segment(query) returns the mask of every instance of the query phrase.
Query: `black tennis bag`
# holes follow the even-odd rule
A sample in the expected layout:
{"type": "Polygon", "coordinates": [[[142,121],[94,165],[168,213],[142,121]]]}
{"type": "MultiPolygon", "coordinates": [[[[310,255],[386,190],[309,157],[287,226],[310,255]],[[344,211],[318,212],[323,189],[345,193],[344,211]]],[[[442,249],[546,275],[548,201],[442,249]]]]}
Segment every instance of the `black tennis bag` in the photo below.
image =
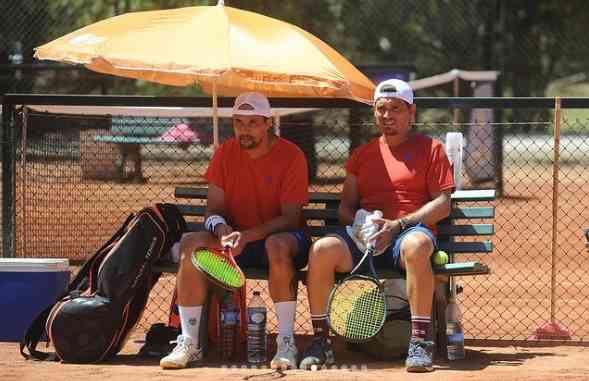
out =
{"type": "Polygon", "coordinates": [[[75,363],[89,363],[103,361],[117,354],[124,345],[128,335],[141,316],[147,302],[150,291],[161,274],[152,272],[152,266],[160,257],[168,252],[174,242],[179,240],[186,227],[186,223],[176,207],[171,204],[158,204],[129,216],[123,225],[91,258],[86,261],[69,286],[67,292],[53,305],[45,309],[32,323],[20,344],[21,354],[26,358],[35,358],[41,360],[58,360],[75,363]],[[35,349],[44,332],[55,347],[55,353],[45,353],[35,349]]]}

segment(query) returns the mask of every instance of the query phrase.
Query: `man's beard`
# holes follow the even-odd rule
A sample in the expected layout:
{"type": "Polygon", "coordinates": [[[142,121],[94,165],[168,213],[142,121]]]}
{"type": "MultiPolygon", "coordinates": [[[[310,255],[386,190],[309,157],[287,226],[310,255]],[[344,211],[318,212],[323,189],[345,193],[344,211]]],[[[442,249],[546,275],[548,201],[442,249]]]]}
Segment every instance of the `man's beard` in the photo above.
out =
{"type": "Polygon", "coordinates": [[[252,136],[246,135],[241,135],[243,136],[239,136],[239,140],[240,146],[243,149],[250,150],[256,148],[260,143],[261,142],[255,140],[252,136]]]}

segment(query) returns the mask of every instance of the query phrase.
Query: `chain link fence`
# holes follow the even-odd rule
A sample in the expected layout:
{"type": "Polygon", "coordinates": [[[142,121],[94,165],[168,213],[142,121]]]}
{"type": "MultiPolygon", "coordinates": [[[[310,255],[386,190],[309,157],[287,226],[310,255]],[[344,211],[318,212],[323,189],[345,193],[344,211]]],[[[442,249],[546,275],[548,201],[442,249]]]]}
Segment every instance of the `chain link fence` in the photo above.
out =
{"type": "MultiPolygon", "coordinates": [[[[418,121],[414,128],[444,141],[446,132],[462,132],[466,139],[463,175],[463,188],[496,189],[501,196],[496,201],[494,251],[487,256],[463,255],[459,260],[480,260],[492,267],[491,275],[458,278],[465,291],[459,295],[467,337],[479,339],[528,340],[539,326],[553,320],[568,328],[574,341],[589,341],[588,265],[583,228],[589,226],[589,186],[587,168],[589,164],[589,101],[580,99],[574,109],[564,108],[556,140],[552,98],[522,100],[514,104],[513,99],[491,99],[483,106],[475,99],[418,98],[418,121]],[[468,119],[476,107],[483,107],[502,117],[493,120],[468,119]],[[452,122],[452,107],[460,104],[463,121],[460,125],[452,122]],[[560,143],[559,156],[555,162],[554,142],[560,143]]],[[[203,176],[213,151],[209,117],[119,115],[112,110],[99,112],[85,105],[78,114],[44,110],[31,99],[6,97],[4,107],[3,203],[4,207],[3,233],[4,256],[27,257],[67,257],[76,265],[93,253],[120,225],[128,214],[156,202],[188,203],[173,197],[176,186],[206,186],[203,176]],[[158,135],[180,124],[187,125],[194,135],[194,141],[182,144],[156,142],[158,135]],[[157,138],[143,144],[116,144],[104,140],[128,127],[132,136],[157,138]],[[28,108],[9,109],[16,104],[28,104],[28,108]]],[[[345,175],[344,164],[351,149],[377,135],[370,108],[359,105],[329,106],[316,100],[295,106],[311,108],[282,117],[277,131],[300,146],[306,154],[310,169],[310,191],[340,192],[345,175]]],[[[166,321],[175,280],[174,275],[164,275],[155,287],[140,327],[145,329],[155,322],[166,321]]],[[[312,332],[305,289],[300,288],[296,333],[312,332]]],[[[230,119],[221,119],[221,141],[232,135],[230,119]]],[[[248,282],[249,296],[254,288],[264,292],[270,309],[265,282],[248,282]]],[[[66,100],[44,97],[42,103],[69,105],[66,100]]],[[[104,97],[85,99],[86,104],[104,104],[104,97]]],[[[124,100],[110,98],[109,106],[125,106],[124,100]]],[[[187,99],[184,106],[197,104],[199,99],[187,99]]],[[[275,315],[270,320],[272,330],[276,329],[275,315]]],[[[280,107],[288,107],[288,101],[282,99],[280,107]]],[[[71,96],[70,104],[81,104],[71,96]]]]}

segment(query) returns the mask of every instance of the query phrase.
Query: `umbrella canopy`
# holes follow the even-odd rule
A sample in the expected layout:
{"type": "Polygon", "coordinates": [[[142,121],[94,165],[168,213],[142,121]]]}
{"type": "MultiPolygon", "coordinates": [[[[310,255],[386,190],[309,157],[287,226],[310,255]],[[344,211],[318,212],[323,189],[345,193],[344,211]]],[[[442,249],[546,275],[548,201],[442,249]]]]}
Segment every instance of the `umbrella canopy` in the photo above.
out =
{"type": "Polygon", "coordinates": [[[35,58],[84,65],[94,71],[177,86],[197,85],[213,95],[234,96],[244,91],[259,91],[270,97],[327,97],[348,98],[367,103],[371,103],[374,84],[341,55],[315,36],[294,25],[255,13],[224,6],[221,0],[217,6],[201,6],[159,11],[149,11],[124,14],[89,25],[37,48],[35,58]]]}

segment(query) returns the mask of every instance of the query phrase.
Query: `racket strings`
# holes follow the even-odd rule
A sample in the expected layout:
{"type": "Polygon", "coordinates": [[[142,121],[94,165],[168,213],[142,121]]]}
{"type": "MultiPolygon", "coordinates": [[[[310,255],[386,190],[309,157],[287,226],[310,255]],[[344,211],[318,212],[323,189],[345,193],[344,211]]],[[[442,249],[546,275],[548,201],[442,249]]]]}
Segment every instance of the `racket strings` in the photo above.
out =
{"type": "Polygon", "coordinates": [[[211,251],[207,250],[197,250],[194,255],[196,263],[200,268],[200,269],[208,274],[218,281],[231,287],[238,288],[243,285],[243,278],[239,270],[234,267],[226,258],[211,251]]]}
{"type": "Polygon", "coordinates": [[[369,280],[349,280],[339,285],[334,291],[331,301],[329,313],[329,320],[331,328],[339,335],[344,337],[351,341],[361,342],[374,336],[381,328],[386,316],[386,304],[384,296],[377,284],[369,280]]]}

